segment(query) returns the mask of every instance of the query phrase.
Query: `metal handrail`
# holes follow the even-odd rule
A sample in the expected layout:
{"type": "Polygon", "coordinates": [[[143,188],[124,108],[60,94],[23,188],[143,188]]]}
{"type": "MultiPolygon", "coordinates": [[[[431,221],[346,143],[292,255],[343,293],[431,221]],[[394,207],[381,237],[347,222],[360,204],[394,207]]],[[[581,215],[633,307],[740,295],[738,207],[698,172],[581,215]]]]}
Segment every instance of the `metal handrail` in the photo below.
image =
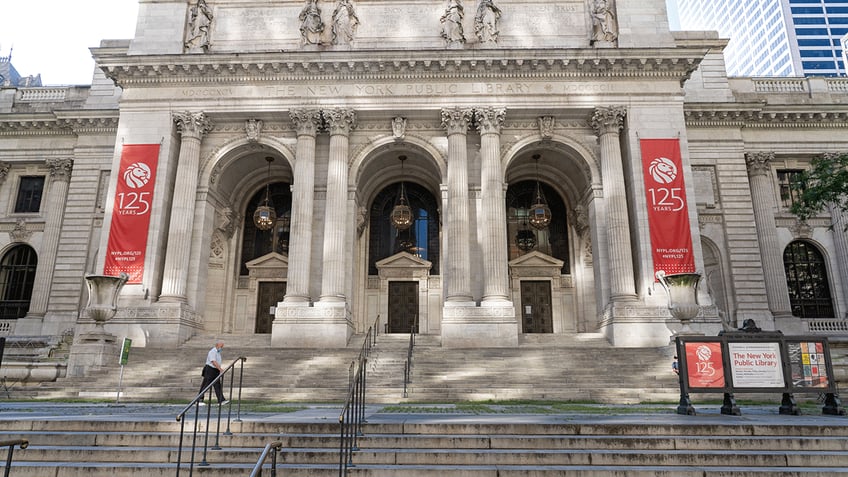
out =
{"type": "MultiPolygon", "coordinates": [[[[229,373],[230,380],[229,387],[230,401],[227,406],[226,429],[223,435],[232,435],[230,428],[231,421],[240,422],[240,410],[244,363],[247,357],[239,357],[228,366],[213,380],[176,416],[176,420],[181,423],[176,468],[176,476],[179,477],[182,464],[181,460],[185,430],[185,415],[194,407],[194,426],[191,450],[191,460],[189,464],[189,476],[193,475],[194,464],[200,420],[198,419],[200,405],[204,402],[207,391],[209,395],[209,403],[207,407],[206,424],[204,433],[203,453],[202,460],[197,466],[208,466],[207,457],[211,417],[212,389],[215,383],[222,381],[229,371],[233,369],[237,364],[241,364],[239,374],[236,418],[232,420],[232,401],[235,373],[229,373]]],[[[215,436],[215,443],[211,449],[220,449],[219,442],[221,423],[221,410],[223,406],[219,405],[217,413],[217,424],[215,436]]]]}
{"type": "Polygon", "coordinates": [[[272,456],[271,469],[271,477],[276,477],[277,454],[281,449],[284,444],[280,441],[274,441],[267,444],[263,450],[259,458],[250,475],[250,477],[262,477],[262,468],[270,452],[272,456]]]}
{"type": "Polygon", "coordinates": [[[15,440],[0,441],[0,448],[5,447],[9,447],[8,451],[5,468],[4,477],[8,477],[10,474],[11,466],[13,455],[14,446],[18,445],[21,449],[25,449],[29,446],[29,441],[25,439],[13,439],[15,440]]]}
{"type": "Polygon", "coordinates": [[[408,397],[408,386],[411,382],[412,363],[413,351],[415,341],[415,337],[418,323],[418,315],[416,315],[410,329],[410,334],[407,352],[407,356],[404,367],[403,390],[403,396],[404,398],[408,397]]]}
{"type": "Polygon", "coordinates": [[[347,476],[347,469],[353,466],[352,457],[354,452],[358,450],[357,442],[362,433],[362,424],[366,422],[365,412],[366,367],[370,351],[376,343],[378,325],[380,317],[378,315],[373,325],[368,329],[358,357],[351,364],[349,368],[349,384],[348,393],[342,410],[339,416],[340,434],[339,467],[339,477],[347,476]]]}

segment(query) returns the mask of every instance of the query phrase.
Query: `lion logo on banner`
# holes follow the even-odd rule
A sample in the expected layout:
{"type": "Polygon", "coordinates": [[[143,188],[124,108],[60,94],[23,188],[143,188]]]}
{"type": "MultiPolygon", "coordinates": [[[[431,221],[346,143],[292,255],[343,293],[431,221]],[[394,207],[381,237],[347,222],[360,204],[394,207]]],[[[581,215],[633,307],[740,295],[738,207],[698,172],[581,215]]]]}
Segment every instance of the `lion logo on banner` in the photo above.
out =
{"type": "Polygon", "coordinates": [[[128,166],[123,175],[124,180],[127,186],[134,189],[142,187],[150,181],[151,175],[151,170],[149,166],[141,161],[128,166]]]}
{"type": "Polygon", "coordinates": [[[673,161],[664,157],[658,157],[651,162],[649,166],[649,171],[655,182],[663,184],[668,184],[674,181],[678,174],[677,168],[673,161]]]}

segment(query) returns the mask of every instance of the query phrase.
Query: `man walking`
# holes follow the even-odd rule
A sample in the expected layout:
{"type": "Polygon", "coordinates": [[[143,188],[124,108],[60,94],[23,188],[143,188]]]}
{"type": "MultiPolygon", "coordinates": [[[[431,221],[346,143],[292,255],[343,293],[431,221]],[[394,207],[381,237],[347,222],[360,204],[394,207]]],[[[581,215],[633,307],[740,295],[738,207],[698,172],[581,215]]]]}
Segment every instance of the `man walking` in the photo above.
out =
{"type": "MultiPolygon", "coordinates": [[[[204,367],[202,371],[203,381],[199,392],[201,392],[214,380],[223,372],[222,363],[222,355],[221,351],[225,345],[222,341],[219,341],[208,351],[204,367]]],[[[222,384],[220,380],[213,385],[213,387],[220,405],[225,405],[230,401],[225,399],[222,389],[222,384]]]]}

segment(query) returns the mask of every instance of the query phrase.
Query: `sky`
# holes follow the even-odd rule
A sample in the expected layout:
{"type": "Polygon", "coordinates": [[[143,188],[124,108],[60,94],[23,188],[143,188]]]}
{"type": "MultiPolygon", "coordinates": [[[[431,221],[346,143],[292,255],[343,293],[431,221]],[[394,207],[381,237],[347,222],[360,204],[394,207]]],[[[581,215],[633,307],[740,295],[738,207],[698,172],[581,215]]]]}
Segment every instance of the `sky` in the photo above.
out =
{"type": "Polygon", "coordinates": [[[90,85],[95,67],[89,48],[99,46],[102,39],[130,39],[134,37],[138,5],[138,0],[40,0],[36,2],[21,0],[0,0],[0,57],[6,57],[12,49],[12,64],[21,76],[41,74],[43,85],[90,85]]]}
{"type": "MultiPolygon", "coordinates": [[[[138,0],[41,0],[37,2],[21,0],[0,0],[0,57],[8,56],[12,49],[12,64],[22,76],[41,74],[42,85],[90,85],[95,67],[89,48],[98,46],[102,39],[130,39],[134,37],[138,5],[138,0]]],[[[676,0],[666,0],[669,9],[671,27],[676,30],[676,0]]]]}

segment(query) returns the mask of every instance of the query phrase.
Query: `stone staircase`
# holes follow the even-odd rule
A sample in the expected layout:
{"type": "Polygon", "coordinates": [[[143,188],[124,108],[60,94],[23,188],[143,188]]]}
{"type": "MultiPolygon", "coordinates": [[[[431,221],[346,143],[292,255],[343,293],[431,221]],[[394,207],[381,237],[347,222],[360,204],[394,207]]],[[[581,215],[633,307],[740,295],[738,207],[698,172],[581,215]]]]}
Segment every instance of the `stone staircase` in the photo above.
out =
{"type": "MultiPolygon", "coordinates": [[[[537,400],[590,401],[606,403],[673,402],[679,397],[676,376],[670,371],[669,349],[651,349],[613,348],[601,336],[525,335],[519,347],[462,349],[441,347],[439,336],[417,335],[413,356],[412,379],[405,399],[403,395],[403,372],[409,340],[409,334],[379,335],[369,358],[368,375],[368,401],[376,403],[411,402],[445,402],[479,400],[537,400]]],[[[178,349],[132,348],[121,379],[119,364],[107,366],[85,377],[65,378],[21,391],[21,397],[44,399],[115,399],[120,379],[123,401],[187,401],[195,395],[201,383],[200,369],[206,353],[216,339],[224,340],[225,364],[241,356],[246,357],[243,378],[242,399],[252,401],[309,402],[341,402],[346,395],[350,363],[358,356],[364,337],[355,335],[348,347],[337,349],[279,349],[271,347],[269,335],[201,337],[194,337],[178,349]]]]}
{"type": "MultiPolygon", "coordinates": [[[[784,424],[755,423],[721,424],[707,420],[671,423],[669,415],[657,419],[657,423],[638,422],[644,418],[549,416],[535,420],[533,416],[480,417],[467,415],[445,416],[376,414],[370,415],[347,475],[369,477],[534,477],[554,476],[597,477],[614,476],[641,477],[656,476],[697,477],[848,476],[848,427],[837,418],[799,425],[789,416],[784,424]]],[[[32,444],[26,449],[15,451],[11,476],[18,477],[174,476],[176,471],[178,423],[171,421],[113,421],[107,418],[63,419],[0,421],[4,428],[2,439],[26,438],[32,444]]],[[[338,425],[333,422],[274,422],[247,419],[233,425],[232,436],[221,436],[220,449],[195,454],[194,474],[210,476],[248,475],[265,443],[281,439],[284,446],[278,460],[278,473],[287,477],[313,477],[338,475],[338,425]]],[[[185,450],[181,462],[188,463],[192,458],[185,450]]],[[[181,475],[190,475],[185,466],[181,475]]]]}

